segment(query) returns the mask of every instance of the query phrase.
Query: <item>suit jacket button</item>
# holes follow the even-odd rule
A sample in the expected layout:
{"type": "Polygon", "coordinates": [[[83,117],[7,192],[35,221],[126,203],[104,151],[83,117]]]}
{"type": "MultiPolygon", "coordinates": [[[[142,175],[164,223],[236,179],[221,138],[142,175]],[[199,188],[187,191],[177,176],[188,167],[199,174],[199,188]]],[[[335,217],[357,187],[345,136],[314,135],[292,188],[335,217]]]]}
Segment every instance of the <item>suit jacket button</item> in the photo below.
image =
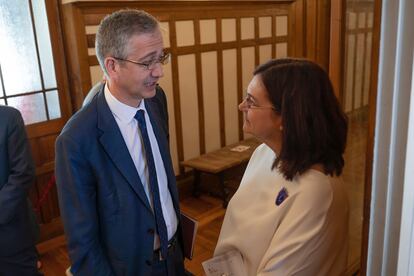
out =
{"type": "Polygon", "coordinates": [[[155,232],[155,230],[151,228],[146,231],[150,234],[154,234],[155,232]]]}
{"type": "Polygon", "coordinates": [[[146,265],[151,266],[152,264],[152,262],[148,260],[145,261],[146,265]]]}

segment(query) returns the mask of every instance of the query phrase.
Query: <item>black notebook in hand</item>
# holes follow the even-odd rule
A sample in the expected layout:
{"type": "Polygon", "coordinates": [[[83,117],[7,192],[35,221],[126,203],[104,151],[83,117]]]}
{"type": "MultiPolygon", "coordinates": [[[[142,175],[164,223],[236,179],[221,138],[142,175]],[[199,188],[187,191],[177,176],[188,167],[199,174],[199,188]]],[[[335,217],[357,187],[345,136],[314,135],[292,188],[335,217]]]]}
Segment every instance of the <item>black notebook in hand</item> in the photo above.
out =
{"type": "Polygon", "coordinates": [[[184,213],[181,213],[181,224],[183,240],[184,257],[190,260],[192,259],[195,240],[197,230],[198,226],[198,222],[184,213]]]}

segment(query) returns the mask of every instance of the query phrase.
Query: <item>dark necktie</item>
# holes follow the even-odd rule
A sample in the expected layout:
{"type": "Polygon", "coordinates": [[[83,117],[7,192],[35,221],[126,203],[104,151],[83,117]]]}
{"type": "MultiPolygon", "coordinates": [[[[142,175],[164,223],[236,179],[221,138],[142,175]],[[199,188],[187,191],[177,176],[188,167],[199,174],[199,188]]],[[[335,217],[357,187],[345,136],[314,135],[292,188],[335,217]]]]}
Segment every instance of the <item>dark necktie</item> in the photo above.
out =
{"type": "Polygon", "coordinates": [[[138,110],[135,116],[134,116],[138,123],[141,133],[142,138],[144,145],[147,164],[147,168],[149,177],[149,184],[152,196],[153,203],[153,207],[155,215],[157,231],[160,239],[161,253],[164,260],[167,256],[168,246],[168,238],[167,229],[163,215],[162,210],[159,189],[158,184],[155,164],[146,125],[144,113],[144,110],[138,110]]]}

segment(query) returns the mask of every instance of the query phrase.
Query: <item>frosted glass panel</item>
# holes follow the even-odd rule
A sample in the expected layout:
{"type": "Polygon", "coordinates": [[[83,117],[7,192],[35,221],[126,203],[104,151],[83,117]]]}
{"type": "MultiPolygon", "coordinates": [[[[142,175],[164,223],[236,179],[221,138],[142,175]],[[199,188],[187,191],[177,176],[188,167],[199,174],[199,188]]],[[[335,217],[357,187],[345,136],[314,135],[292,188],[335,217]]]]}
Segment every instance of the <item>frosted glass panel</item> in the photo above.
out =
{"type": "Polygon", "coordinates": [[[255,58],[254,47],[244,47],[246,48],[242,48],[241,53],[242,51],[242,80],[243,90],[244,92],[247,88],[247,87],[253,76],[253,71],[255,67],[255,58]]]}
{"type": "Polygon", "coordinates": [[[88,54],[89,56],[93,56],[97,54],[96,53],[95,48],[88,48],[88,54]]]}
{"type": "Polygon", "coordinates": [[[348,24],[348,29],[354,29],[356,28],[357,14],[353,12],[349,12],[348,15],[347,26],[348,24]]]}
{"type": "Polygon", "coordinates": [[[86,34],[96,34],[99,26],[97,25],[88,25],[90,26],[85,26],[85,30],[86,34]]]}
{"type": "Polygon", "coordinates": [[[272,24],[272,19],[269,15],[269,17],[259,17],[259,36],[260,38],[265,37],[271,37],[272,32],[271,28],[272,24]]]}
{"type": "Polygon", "coordinates": [[[61,117],[60,105],[59,104],[59,99],[58,95],[57,90],[55,90],[46,93],[47,104],[48,108],[49,116],[50,119],[56,119],[61,117]]]}
{"type": "Polygon", "coordinates": [[[276,46],[276,58],[281,58],[286,57],[288,56],[287,49],[287,43],[277,43],[276,46]]]}
{"type": "Polygon", "coordinates": [[[216,20],[212,19],[208,19],[210,20],[201,20],[199,21],[200,27],[200,44],[216,43],[216,20]]]}
{"type": "Polygon", "coordinates": [[[41,83],[37,57],[35,49],[34,37],[29,9],[27,0],[17,0],[13,1],[5,0],[0,0],[0,36],[1,40],[0,47],[0,62],[2,69],[4,83],[7,96],[41,89],[41,83]]]}
{"type": "Polygon", "coordinates": [[[366,13],[364,12],[362,12],[358,14],[358,28],[365,28],[366,20],[366,13]]]}
{"type": "Polygon", "coordinates": [[[161,22],[160,25],[162,35],[164,44],[165,49],[170,47],[170,39],[169,26],[168,22],[161,22]]]}
{"type": "Polygon", "coordinates": [[[8,99],[8,105],[17,108],[21,113],[23,118],[26,125],[44,121],[47,119],[46,114],[43,95],[41,92],[37,94],[28,95],[24,96],[14,97],[8,99]]]}
{"type": "Polygon", "coordinates": [[[104,74],[99,65],[95,65],[97,66],[91,66],[90,69],[90,74],[91,78],[92,86],[99,82],[101,82],[103,79],[104,74]]]}
{"type": "Polygon", "coordinates": [[[276,36],[286,36],[288,33],[288,17],[286,16],[276,16],[276,36]]]}
{"type": "Polygon", "coordinates": [[[176,28],[177,46],[189,46],[194,45],[194,25],[192,20],[189,20],[185,21],[176,21],[176,28]]]}
{"type": "MultiPolygon", "coordinates": [[[[2,82],[2,78],[0,74],[0,96],[4,96],[4,92],[2,82]]],[[[0,67],[1,69],[1,65],[0,67]]]]}
{"type": "Polygon", "coordinates": [[[0,99],[0,105],[5,105],[5,103],[4,99],[0,99]]]}
{"type": "Polygon", "coordinates": [[[251,18],[241,18],[241,39],[253,39],[255,34],[254,33],[254,19],[253,17],[251,18]]]}
{"type": "Polygon", "coordinates": [[[222,19],[221,23],[222,25],[222,40],[223,42],[234,41],[236,40],[236,19],[232,18],[228,19],[222,19]]]}
{"type": "Polygon", "coordinates": [[[44,0],[35,0],[37,1],[32,1],[34,17],[37,38],[42,71],[45,89],[56,88],[56,81],[52,50],[51,45],[49,30],[45,5],[44,0]]]}
{"type": "Polygon", "coordinates": [[[260,45],[259,48],[259,62],[260,64],[264,63],[268,61],[272,58],[272,46],[270,45],[260,45]]]}
{"type": "Polygon", "coordinates": [[[368,14],[367,25],[368,28],[372,28],[373,26],[373,12],[369,12],[368,14]]]}

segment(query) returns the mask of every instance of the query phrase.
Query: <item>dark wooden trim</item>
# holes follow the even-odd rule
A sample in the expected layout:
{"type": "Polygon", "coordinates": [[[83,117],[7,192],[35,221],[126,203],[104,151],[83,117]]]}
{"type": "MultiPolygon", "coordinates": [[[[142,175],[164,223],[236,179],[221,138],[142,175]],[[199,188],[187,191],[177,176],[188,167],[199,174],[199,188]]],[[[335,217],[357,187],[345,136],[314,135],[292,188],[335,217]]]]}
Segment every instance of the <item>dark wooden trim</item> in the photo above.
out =
{"type": "MultiPolygon", "coordinates": [[[[223,62],[223,50],[218,50],[217,54],[218,86],[218,98],[220,125],[220,144],[223,148],[226,144],[226,138],[225,115],[224,91],[223,62]]],[[[221,22],[222,18],[217,17],[216,22],[216,40],[218,44],[222,44],[222,26],[221,22]]]]}
{"type": "Polygon", "coordinates": [[[316,61],[327,71],[329,71],[329,63],[330,41],[330,16],[331,0],[318,0],[316,23],[316,29],[317,27],[316,34],[316,61]]]}
{"type": "MultiPolygon", "coordinates": [[[[257,41],[259,40],[259,19],[256,15],[254,18],[254,40],[257,41]]],[[[260,61],[260,53],[259,44],[257,43],[255,43],[254,48],[255,66],[256,67],[259,65],[260,61]]]]}
{"type": "MultiPolygon", "coordinates": [[[[237,63],[237,97],[239,100],[239,102],[241,102],[243,98],[243,93],[242,88],[243,90],[242,77],[242,60],[241,47],[237,47],[237,59],[236,57],[237,63]]],[[[242,112],[238,112],[239,133],[239,140],[243,140],[244,136],[243,131],[243,116],[242,112]]],[[[241,22],[240,18],[236,18],[236,42],[240,44],[241,38],[241,22]]]]}
{"type": "Polygon", "coordinates": [[[367,10],[372,11],[375,6],[375,3],[373,3],[377,1],[358,0],[347,0],[347,10],[350,11],[356,11],[367,10]]]}
{"type": "MultiPolygon", "coordinates": [[[[348,73],[348,67],[349,57],[348,59],[349,51],[349,37],[350,36],[346,35],[346,31],[344,31],[344,59],[343,65],[344,63],[343,78],[343,90],[342,97],[342,99],[344,111],[347,103],[346,98],[348,86],[348,77],[347,79],[348,73]]],[[[344,28],[346,28],[346,25],[349,20],[349,15],[346,11],[346,7],[344,7],[344,28]]],[[[351,104],[351,111],[352,109],[352,102],[351,104]]]]}
{"type": "Polygon", "coordinates": [[[271,25],[272,23],[271,30],[272,34],[271,35],[272,41],[271,46],[272,44],[271,53],[272,59],[275,59],[276,57],[276,32],[277,28],[276,23],[276,16],[271,16],[271,25]]]}
{"type": "Polygon", "coordinates": [[[364,197],[363,212],[362,238],[361,251],[361,268],[360,272],[362,276],[366,275],[367,271],[368,249],[369,237],[370,215],[372,180],[372,169],[375,131],[376,121],[375,122],[376,114],[377,91],[378,79],[379,57],[379,52],[381,28],[381,12],[382,0],[377,0],[374,5],[374,19],[373,26],[372,45],[371,68],[370,84],[369,107],[369,116],[368,127],[367,146],[366,157],[365,178],[364,197]]]}
{"type": "MultiPolygon", "coordinates": [[[[371,32],[372,32],[372,28],[366,27],[364,28],[358,28],[350,30],[346,30],[346,33],[347,35],[352,34],[362,34],[360,33],[365,34],[371,32]]],[[[367,12],[366,14],[368,14],[367,12]]]]}
{"type": "MultiPolygon", "coordinates": [[[[204,154],[206,152],[205,139],[205,121],[203,91],[202,65],[201,54],[198,50],[195,54],[196,75],[197,85],[197,91],[199,122],[199,148],[200,154],[204,154]]],[[[194,31],[195,47],[200,46],[200,27],[199,20],[193,20],[194,27],[194,31]]]]}
{"type": "Polygon", "coordinates": [[[62,23],[62,16],[60,8],[60,3],[56,0],[46,0],[45,3],[46,9],[49,25],[52,52],[54,57],[54,62],[56,78],[60,104],[60,109],[63,121],[65,121],[69,118],[72,113],[72,107],[70,99],[69,86],[69,82],[67,70],[66,55],[64,45],[64,41],[62,32],[63,28],[62,23]]]}
{"type": "Polygon", "coordinates": [[[73,112],[82,106],[83,99],[91,87],[91,82],[88,59],[88,49],[85,28],[82,11],[77,7],[73,5],[63,5],[63,23],[66,38],[65,43],[66,52],[68,56],[67,60],[70,74],[69,73],[69,78],[71,89],[71,96],[73,112]]]}
{"type": "Polygon", "coordinates": [[[93,34],[88,34],[86,35],[87,39],[87,44],[88,48],[94,48],[95,46],[95,36],[97,35],[93,34]]]}
{"type": "Polygon", "coordinates": [[[306,16],[304,20],[307,23],[305,39],[306,43],[305,52],[305,56],[310,59],[316,61],[316,55],[317,27],[317,5],[319,0],[316,0],[312,1],[306,1],[306,16]]]}

